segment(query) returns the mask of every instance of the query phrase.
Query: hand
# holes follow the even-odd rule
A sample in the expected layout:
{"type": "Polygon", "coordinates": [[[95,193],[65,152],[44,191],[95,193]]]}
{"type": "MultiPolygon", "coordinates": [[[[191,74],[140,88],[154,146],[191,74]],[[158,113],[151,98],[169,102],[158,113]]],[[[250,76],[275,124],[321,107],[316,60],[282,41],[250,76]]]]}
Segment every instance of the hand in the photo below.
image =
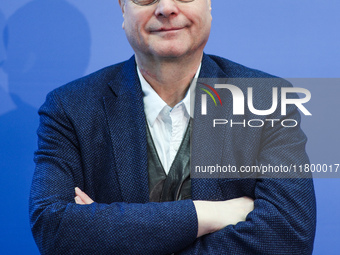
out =
{"type": "Polygon", "coordinates": [[[76,204],[84,205],[91,204],[94,202],[87,194],[80,189],[81,188],[76,187],[75,190],[75,196],[76,194],[75,200],[76,204]]]}
{"type": "Polygon", "coordinates": [[[229,225],[235,225],[238,223],[246,220],[246,216],[254,209],[254,202],[251,198],[247,197],[238,198],[224,201],[193,201],[196,209],[198,221],[198,232],[197,237],[210,233],[215,232],[229,225]]]}

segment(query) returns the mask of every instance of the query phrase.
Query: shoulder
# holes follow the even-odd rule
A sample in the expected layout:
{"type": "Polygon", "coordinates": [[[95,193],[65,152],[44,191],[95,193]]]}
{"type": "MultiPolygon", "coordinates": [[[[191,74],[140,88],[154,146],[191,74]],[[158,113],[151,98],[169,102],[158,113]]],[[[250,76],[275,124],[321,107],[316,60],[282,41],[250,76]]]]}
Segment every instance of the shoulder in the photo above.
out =
{"type": "Polygon", "coordinates": [[[282,87],[292,87],[292,85],[286,80],[262,71],[252,68],[247,67],[243,65],[218,56],[205,54],[202,63],[202,69],[203,75],[199,78],[208,78],[212,80],[206,80],[207,83],[216,84],[217,82],[236,86],[236,87],[242,91],[244,95],[248,95],[248,90],[252,89],[253,96],[254,100],[261,103],[270,108],[272,95],[276,89],[280,95],[282,87]]]}
{"type": "Polygon", "coordinates": [[[276,76],[253,68],[247,67],[243,65],[221,57],[213,55],[209,55],[205,54],[202,62],[202,66],[205,66],[203,71],[204,75],[200,78],[226,78],[230,82],[236,83],[241,89],[247,89],[247,87],[251,87],[256,86],[258,91],[267,90],[271,90],[272,87],[291,87],[292,85],[286,80],[282,78],[276,76]]]}
{"type": "Polygon", "coordinates": [[[88,75],[70,82],[54,90],[53,92],[63,97],[66,96],[66,97],[74,95],[95,96],[102,96],[106,94],[109,89],[109,83],[116,79],[117,75],[119,75],[127,62],[127,61],[113,65],[109,66],[88,75]]]}
{"type": "MultiPolygon", "coordinates": [[[[213,55],[205,54],[204,58],[208,58],[209,60],[205,62],[207,62],[211,64],[214,64],[224,72],[228,78],[278,78],[278,77],[262,71],[253,68],[247,67],[243,65],[222,57],[213,55]]],[[[220,78],[222,77],[217,77],[220,78]]]]}
{"type": "Polygon", "coordinates": [[[138,79],[136,70],[136,66],[134,56],[132,56],[129,60],[106,67],[100,70],[66,84],[52,91],[47,95],[46,102],[58,102],[59,105],[63,105],[65,108],[96,107],[98,106],[98,102],[101,102],[104,97],[110,97],[119,95],[131,91],[136,91],[138,86],[135,84],[138,79]],[[134,87],[128,86],[127,85],[133,84],[134,87]]]}
{"type": "Polygon", "coordinates": [[[108,97],[114,97],[117,92],[125,91],[129,90],[123,85],[127,83],[132,83],[129,81],[135,79],[132,73],[135,68],[135,61],[133,56],[131,59],[114,65],[109,66],[81,78],[75,80],[55,89],[48,94],[46,98],[45,103],[41,106],[40,111],[44,110],[51,111],[51,109],[67,111],[71,115],[78,115],[86,109],[88,111],[95,111],[102,108],[103,98],[108,97]]]}

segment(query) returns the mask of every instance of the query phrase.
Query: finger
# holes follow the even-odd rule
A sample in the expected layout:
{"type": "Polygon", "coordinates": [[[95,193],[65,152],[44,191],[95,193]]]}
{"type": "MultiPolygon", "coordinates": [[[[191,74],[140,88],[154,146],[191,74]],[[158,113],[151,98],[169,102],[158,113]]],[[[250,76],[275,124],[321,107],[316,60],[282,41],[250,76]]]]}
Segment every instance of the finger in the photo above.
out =
{"type": "Polygon", "coordinates": [[[82,201],[86,204],[92,204],[94,201],[84,192],[79,188],[77,186],[75,189],[76,196],[79,196],[82,201]]]}
{"type": "Polygon", "coordinates": [[[76,196],[75,199],[76,204],[85,205],[85,202],[83,201],[82,200],[79,196],[76,196]]]}
{"type": "Polygon", "coordinates": [[[250,211],[254,210],[254,200],[252,198],[248,197],[244,196],[246,197],[243,197],[248,206],[247,207],[250,211]]]}

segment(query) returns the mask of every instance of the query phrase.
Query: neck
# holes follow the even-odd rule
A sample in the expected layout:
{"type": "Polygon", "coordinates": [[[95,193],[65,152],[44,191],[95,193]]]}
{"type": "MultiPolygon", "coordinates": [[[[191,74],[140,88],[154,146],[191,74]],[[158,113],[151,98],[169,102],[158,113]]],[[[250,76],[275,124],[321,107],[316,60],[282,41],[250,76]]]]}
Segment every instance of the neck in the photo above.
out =
{"type": "Polygon", "coordinates": [[[162,99],[171,107],[173,107],[179,102],[183,99],[189,87],[191,82],[194,77],[201,62],[203,53],[199,55],[183,59],[181,58],[169,58],[163,59],[147,58],[141,57],[136,55],[136,61],[141,73],[145,79],[162,99]]]}

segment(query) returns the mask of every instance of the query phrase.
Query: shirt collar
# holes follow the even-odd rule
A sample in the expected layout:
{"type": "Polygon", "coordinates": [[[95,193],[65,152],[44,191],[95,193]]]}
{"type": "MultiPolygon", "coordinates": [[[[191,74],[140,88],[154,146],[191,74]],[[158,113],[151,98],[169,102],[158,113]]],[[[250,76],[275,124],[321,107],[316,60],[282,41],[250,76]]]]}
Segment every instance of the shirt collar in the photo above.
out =
{"type": "MultiPolygon", "coordinates": [[[[148,123],[152,126],[157,118],[161,112],[165,107],[169,107],[171,109],[163,100],[154,90],[151,86],[145,79],[137,66],[137,71],[138,75],[144,95],[143,102],[144,100],[144,109],[148,123]]],[[[190,85],[190,86],[183,100],[180,101],[176,106],[183,103],[188,114],[193,118],[193,111],[190,111],[190,106],[194,106],[190,99],[194,99],[195,92],[196,86],[196,81],[199,75],[201,68],[201,63],[198,68],[194,78],[190,85]]]]}

